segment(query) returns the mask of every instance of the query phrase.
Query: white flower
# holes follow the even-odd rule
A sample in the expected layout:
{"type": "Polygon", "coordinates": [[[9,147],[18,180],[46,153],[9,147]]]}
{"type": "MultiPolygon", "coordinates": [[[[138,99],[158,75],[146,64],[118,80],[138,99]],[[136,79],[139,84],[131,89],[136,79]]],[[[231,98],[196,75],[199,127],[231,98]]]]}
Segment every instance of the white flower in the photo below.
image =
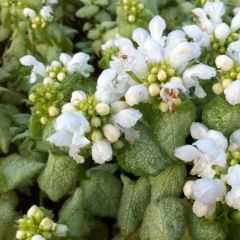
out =
{"type": "Polygon", "coordinates": [[[194,139],[198,139],[207,138],[214,140],[217,145],[224,150],[226,150],[228,145],[228,142],[225,136],[219,131],[214,130],[210,130],[205,126],[202,124],[197,122],[193,122],[190,129],[191,135],[194,139]]]}
{"type": "Polygon", "coordinates": [[[239,40],[231,43],[230,43],[227,49],[227,55],[237,61],[240,62],[240,42],[239,40]]]}
{"type": "Polygon", "coordinates": [[[236,144],[239,148],[240,146],[240,129],[235,130],[231,135],[230,138],[230,140],[229,140],[231,144],[236,144]]]}
{"type": "Polygon", "coordinates": [[[71,103],[67,103],[63,105],[62,108],[62,112],[68,111],[69,112],[76,111],[76,110],[75,106],[71,103]]]}
{"type": "Polygon", "coordinates": [[[226,166],[226,154],[224,150],[220,147],[216,143],[215,141],[209,138],[202,138],[197,141],[192,145],[187,145],[176,148],[175,152],[175,156],[184,161],[185,162],[194,162],[194,165],[191,171],[191,175],[196,175],[200,177],[209,178],[213,178],[215,174],[215,170],[211,167],[216,166],[223,168],[226,166]]]}
{"type": "Polygon", "coordinates": [[[213,204],[207,205],[197,201],[195,201],[193,205],[193,213],[198,217],[211,217],[215,211],[216,207],[216,204],[213,204]]]}
{"type": "Polygon", "coordinates": [[[107,69],[102,72],[97,81],[97,90],[95,94],[96,99],[102,102],[109,103],[115,102],[119,100],[120,98],[124,96],[124,95],[128,89],[133,83],[132,81],[127,74],[119,76],[116,71],[117,70],[111,69],[107,69]]]}
{"type": "Polygon", "coordinates": [[[137,28],[137,29],[133,31],[132,38],[138,45],[139,47],[140,45],[140,50],[142,50],[141,48],[144,44],[147,38],[151,37],[150,36],[146,30],[141,28],[137,28]]]}
{"type": "Polygon", "coordinates": [[[182,80],[186,88],[190,89],[191,87],[195,87],[195,95],[198,97],[202,98],[206,96],[206,94],[202,87],[200,86],[199,81],[200,80],[207,80],[213,78],[215,75],[216,77],[216,70],[213,68],[207,65],[203,64],[196,64],[186,70],[183,74],[182,80]]]}
{"type": "Polygon", "coordinates": [[[130,108],[128,108],[119,112],[112,116],[111,121],[114,125],[119,126],[122,128],[127,128],[127,129],[131,128],[136,125],[137,121],[142,118],[142,113],[138,110],[130,108]]]}
{"type": "Polygon", "coordinates": [[[232,208],[240,210],[240,187],[235,187],[237,188],[232,188],[231,191],[229,191],[226,195],[225,200],[228,206],[232,207],[232,208]]]}
{"type": "Polygon", "coordinates": [[[48,21],[52,21],[53,18],[52,13],[53,11],[51,7],[49,6],[45,6],[41,8],[43,9],[40,10],[40,14],[44,19],[48,21]]]}
{"type": "Polygon", "coordinates": [[[128,105],[131,106],[137,105],[139,103],[143,102],[147,102],[149,100],[149,96],[147,88],[142,84],[137,84],[139,85],[135,85],[129,88],[125,95],[125,98],[128,105]]]}
{"type": "Polygon", "coordinates": [[[224,92],[225,96],[226,99],[229,104],[234,105],[235,105],[240,103],[240,80],[236,80],[231,83],[229,87],[225,88],[224,92]]]}
{"type": "Polygon", "coordinates": [[[32,83],[36,82],[37,78],[37,75],[39,75],[43,76],[45,73],[45,69],[44,65],[40,62],[34,57],[30,55],[25,55],[27,56],[24,56],[19,60],[22,65],[29,67],[33,67],[30,77],[30,83],[32,83]]]}
{"type": "Polygon", "coordinates": [[[57,224],[55,231],[55,234],[60,237],[65,237],[66,236],[68,231],[68,227],[64,224],[57,224]]]}
{"type": "MultiPolygon", "coordinates": [[[[240,11],[236,11],[237,10],[235,7],[234,11],[235,10],[236,13],[232,20],[231,25],[231,30],[234,32],[238,31],[240,27],[240,11]]],[[[237,9],[239,10],[239,8],[237,9]]]]}
{"type": "Polygon", "coordinates": [[[111,124],[105,124],[107,125],[103,126],[103,131],[104,135],[109,142],[113,143],[117,141],[118,141],[118,138],[119,140],[121,134],[119,129],[113,125],[111,124]]]}
{"type": "Polygon", "coordinates": [[[215,61],[217,68],[219,68],[224,71],[228,71],[231,70],[234,64],[234,62],[231,58],[226,55],[221,55],[217,56],[217,57],[215,61]]]}
{"type": "Polygon", "coordinates": [[[39,210],[38,206],[35,205],[31,206],[32,207],[28,210],[27,214],[28,218],[31,218],[35,216],[35,215],[39,210]]]}
{"type": "Polygon", "coordinates": [[[34,235],[31,239],[32,240],[47,240],[45,238],[38,234],[34,235]]]}
{"type": "Polygon", "coordinates": [[[163,56],[161,47],[156,41],[151,38],[148,38],[144,43],[143,48],[144,54],[145,52],[146,58],[147,60],[155,62],[159,62],[163,60],[163,56]]]}
{"type": "Polygon", "coordinates": [[[43,230],[47,231],[52,230],[52,227],[53,229],[55,223],[50,218],[46,217],[45,218],[44,217],[40,223],[39,227],[43,230]]]}
{"type": "Polygon", "coordinates": [[[29,8],[24,8],[23,11],[23,15],[26,17],[30,17],[28,18],[32,19],[36,17],[36,13],[33,9],[29,8]]]}
{"type": "Polygon", "coordinates": [[[222,17],[225,13],[225,6],[223,2],[207,2],[204,6],[204,8],[203,8],[205,12],[210,18],[212,22],[213,22],[215,26],[220,24],[221,22],[222,24],[222,17]]]}
{"type": "Polygon", "coordinates": [[[160,42],[162,38],[163,33],[166,28],[166,24],[164,19],[163,18],[159,16],[155,16],[150,22],[149,24],[149,28],[151,35],[151,36],[155,41],[160,42]]]}
{"type": "Polygon", "coordinates": [[[92,147],[92,157],[95,162],[99,164],[104,164],[104,163],[112,160],[112,151],[111,144],[108,142],[104,140],[99,140],[94,143],[92,147]]]}
{"type": "Polygon", "coordinates": [[[72,92],[71,101],[72,104],[76,106],[77,105],[81,102],[86,100],[87,98],[87,97],[86,93],[80,90],[79,90],[72,92]]]}
{"type": "Polygon", "coordinates": [[[187,25],[183,27],[184,32],[195,42],[199,44],[200,46],[205,47],[209,47],[210,45],[210,39],[208,33],[202,30],[196,25],[187,25]]]}

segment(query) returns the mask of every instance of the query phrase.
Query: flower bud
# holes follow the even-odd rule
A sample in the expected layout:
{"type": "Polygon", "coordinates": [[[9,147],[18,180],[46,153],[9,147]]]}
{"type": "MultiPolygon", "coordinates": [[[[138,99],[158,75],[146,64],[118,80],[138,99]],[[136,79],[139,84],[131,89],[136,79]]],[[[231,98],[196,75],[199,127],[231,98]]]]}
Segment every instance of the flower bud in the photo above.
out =
{"type": "Polygon", "coordinates": [[[238,145],[235,143],[231,143],[228,148],[228,151],[233,152],[237,151],[238,149],[238,145]]]}
{"type": "Polygon", "coordinates": [[[34,235],[31,239],[32,240],[47,240],[45,238],[38,234],[34,235]]]}
{"type": "Polygon", "coordinates": [[[222,23],[218,25],[215,29],[215,35],[218,40],[220,40],[221,43],[224,42],[229,35],[231,31],[229,27],[226,23],[222,23]]]}
{"type": "Polygon", "coordinates": [[[148,77],[148,82],[151,83],[155,82],[157,79],[155,75],[154,74],[150,74],[148,77]]]}
{"type": "Polygon", "coordinates": [[[29,100],[32,102],[34,102],[36,99],[36,95],[33,93],[32,92],[29,96],[29,100]]]}
{"type": "Polygon", "coordinates": [[[53,79],[56,78],[56,73],[53,71],[49,73],[49,77],[53,79]]]}
{"type": "Polygon", "coordinates": [[[53,79],[49,77],[45,78],[44,77],[43,83],[44,85],[48,85],[53,83],[53,79]]]}
{"type": "Polygon", "coordinates": [[[102,133],[98,130],[94,130],[91,136],[91,140],[94,142],[95,142],[102,139],[103,137],[102,133]]]}
{"type": "Polygon", "coordinates": [[[47,124],[48,120],[48,118],[46,117],[41,117],[40,120],[41,124],[43,125],[47,124]]]}
{"type": "Polygon", "coordinates": [[[225,79],[224,81],[223,79],[222,85],[223,89],[224,89],[230,86],[232,82],[232,80],[230,79],[225,79]]]}
{"type": "Polygon", "coordinates": [[[151,84],[148,89],[150,95],[154,97],[155,96],[159,95],[160,93],[160,86],[158,84],[154,83],[155,84],[151,84]]]}
{"type": "Polygon", "coordinates": [[[106,138],[109,142],[113,143],[117,141],[118,141],[119,138],[121,134],[118,128],[117,129],[114,125],[110,124],[108,124],[104,126],[103,129],[103,133],[106,138]]]}
{"type": "Polygon", "coordinates": [[[216,66],[222,70],[224,71],[228,71],[232,69],[234,63],[232,59],[226,55],[220,55],[216,58],[215,62],[216,66]]]}
{"type": "Polygon", "coordinates": [[[165,71],[164,70],[160,70],[157,77],[159,81],[165,81],[167,77],[167,75],[165,71]]]}
{"type": "Polygon", "coordinates": [[[66,236],[68,231],[68,227],[66,225],[62,224],[57,224],[56,228],[55,233],[58,237],[65,237],[66,236]]]}
{"type": "Polygon", "coordinates": [[[44,213],[43,212],[40,208],[35,205],[34,205],[28,210],[27,215],[27,217],[31,219],[33,218],[35,220],[40,222],[44,217],[44,213]]]}
{"type": "Polygon", "coordinates": [[[16,233],[16,239],[17,239],[21,240],[26,238],[26,233],[22,230],[18,230],[16,233]]]}
{"type": "Polygon", "coordinates": [[[114,148],[119,150],[120,149],[124,147],[124,142],[120,140],[119,140],[113,144],[113,146],[114,148]]]}
{"type": "Polygon", "coordinates": [[[58,73],[57,78],[59,82],[60,80],[60,82],[64,80],[66,78],[66,74],[63,72],[59,72],[61,73],[58,73]]]}
{"type": "Polygon", "coordinates": [[[111,111],[113,114],[117,113],[122,110],[128,107],[127,106],[127,105],[125,101],[119,101],[115,102],[110,105],[111,107],[111,111]]]}
{"type": "Polygon", "coordinates": [[[72,104],[77,105],[81,102],[85,101],[87,98],[87,94],[84,92],[80,90],[76,91],[75,90],[72,94],[71,99],[71,103],[74,103],[72,104]]]}
{"type": "Polygon", "coordinates": [[[54,117],[58,115],[59,113],[59,109],[58,108],[54,106],[50,106],[48,110],[49,116],[54,117]]]}
{"type": "Polygon", "coordinates": [[[96,105],[96,110],[99,115],[104,116],[108,115],[110,112],[110,106],[107,104],[102,102],[96,105]]]}
{"type": "Polygon", "coordinates": [[[92,117],[94,118],[91,118],[91,126],[95,127],[96,128],[100,127],[101,126],[101,122],[100,118],[96,117],[92,117]]]}
{"type": "Polygon", "coordinates": [[[160,111],[163,112],[167,112],[168,111],[168,107],[167,103],[163,102],[161,102],[159,106],[160,111]]]}
{"type": "Polygon", "coordinates": [[[132,23],[136,21],[136,17],[134,15],[130,15],[129,17],[128,15],[128,20],[131,24],[132,23]]]}
{"type": "Polygon", "coordinates": [[[189,199],[193,198],[192,197],[192,186],[194,182],[194,181],[189,180],[189,181],[186,182],[183,189],[184,195],[189,199]]]}
{"type": "Polygon", "coordinates": [[[223,92],[223,88],[221,83],[217,83],[215,84],[214,84],[212,88],[213,92],[217,95],[219,95],[223,92]]]}
{"type": "Polygon", "coordinates": [[[46,217],[43,219],[41,220],[43,221],[41,221],[39,226],[41,230],[48,231],[52,230],[53,226],[54,228],[54,223],[50,218],[46,217]]]}

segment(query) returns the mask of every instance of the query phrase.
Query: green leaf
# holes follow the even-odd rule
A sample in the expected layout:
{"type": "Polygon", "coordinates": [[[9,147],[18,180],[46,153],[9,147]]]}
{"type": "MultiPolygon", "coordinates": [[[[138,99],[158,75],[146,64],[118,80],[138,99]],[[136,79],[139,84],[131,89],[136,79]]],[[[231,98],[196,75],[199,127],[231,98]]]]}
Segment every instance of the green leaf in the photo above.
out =
{"type": "Polygon", "coordinates": [[[185,144],[185,140],[189,133],[190,127],[192,123],[196,117],[196,108],[192,102],[188,101],[183,103],[178,107],[174,113],[162,113],[159,111],[155,113],[150,121],[150,126],[152,126],[152,130],[156,137],[159,145],[162,150],[173,160],[175,160],[174,152],[176,148],[180,146],[185,144]]]}
{"type": "Polygon", "coordinates": [[[184,185],[186,176],[187,174],[186,169],[184,164],[180,163],[179,163],[174,164],[169,166],[157,176],[155,177],[150,177],[151,191],[151,201],[158,200],[162,197],[175,196],[179,196],[182,194],[182,190],[184,185]]]}
{"type": "Polygon", "coordinates": [[[76,16],[80,18],[89,18],[94,17],[95,14],[99,11],[99,7],[95,5],[87,5],[81,8],[76,12],[76,16]]]}
{"type": "Polygon", "coordinates": [[[137,176],[156,175],[167,166],[168,158],[161,152],[157,142],[154,139],[154,137],[149,128],[143,125],[139,125],[140,136],[138,140],[133,144],[129,144],[122,149],[120,151],[117,155],[117,159],[120,166],[122,168],[126,171],[133,173],[137,176]]]}
{"type": "Polygon", "coordinates": [[[74,194],[64,205],[60,211],[59,216],[59,223],[62,223],[67,225],[69,229],[69,236],[74,237],[82,237],[84,234],[83,224],[84,220],[83,198],[82,190],[81,188],[77,188],[74,193],[74,194]]]}
{"type": "Polygon", "coordinates": [[[0,123],[1,121],[0,128],[0,150],[1,152],[6,153],[8,152],[9,145],[11,141],[10,129],[11,125],[11,120],[9,115],[5,109],[3,104],[2,106],[1,104],[0,109],[0,123]]]}
{"type": "Polygon", "coordinates": [[[121,235],[127,237],[136,230],[139,226],[142,220],[145,210],[145,209],[149,202],[150,198],[150,187],[148,182],[146,178],[139,178],[138,180],[134,181],[123,175],[121,177],[123,184],[123,193],[121,199],[117,220],[121,235]]]}
{"type": "Polygon", "coordinates": [[[32,115],[30,121],[30,128],[31,134],[33,138],[41,138],[43,130],[43,125],[41,124],[39,115],[36,114],[36,111],[33,107],[32,111],[32,115]]]}
{"type": "Polygon", "coordinates": [[[43,171],[40,175],[38,179],[39,186],[41,190],[47,194],[52,201],[57,201],[61,199],[67,192],[73,188],[75,184],[78,179],[79,173],[79,166],[73,159],[66,155],[63,155],[50,153],[49,156],[46,166],[43,171]]]}
{"type": "Polygon", "coordinates": [[[1,160],[0,167],[0,191],[5,192],[7,191],[15,188],[24,182],[38,173],[44,165],[44,164],[35,160],[30,157],[23,157],[17,154],[13,154],[1,160]]]}
{"type": "Polygon", "coordinates": [[[224,134],[228,136],[235,130],[239,128],[240,128],[240,105],[237,105],[233,106],[228,104],[223,98],[219,97],[217,97],[207,104],[205,108],[204,109],[202,119],[203,119],[203,123],[207,125],[210,129],[214,129],[220,131],[224,134]]]}
{"type": "Polygon", "coordinates": [[[111,174],[107,172],[99,170],[101,171],[93,171],[90,175],[89,179],[82,181],[82,187],[84,190],[84,203],[85,209],[92,213],[94,216],[107,217],[115,217],[117,213],[119,205],[121,193],[121,183],[118,178],[111,174]]]}
{"type": "Polygon", "coordinates": [[[208,239],[215,240],[223,240],[228,239],[225,232],[223,227],[220,222],[207,220],[206,218],[199,218],[192,212],[191,208],[187,208],[187,216],[188,228],[192,239],[197,240],[210,240],[208,239]]]}
{"type": "Polygon", "coordinates": [[[149,204],[145,212],[145,214],[141,228],[140,233],[140,239],[143,240],[178,240],[182,239],[182,236],[184,232],[185,223],[184,208],[180,200],[175,198],[162,198],[157,202],[153,202],[149,204]]]}

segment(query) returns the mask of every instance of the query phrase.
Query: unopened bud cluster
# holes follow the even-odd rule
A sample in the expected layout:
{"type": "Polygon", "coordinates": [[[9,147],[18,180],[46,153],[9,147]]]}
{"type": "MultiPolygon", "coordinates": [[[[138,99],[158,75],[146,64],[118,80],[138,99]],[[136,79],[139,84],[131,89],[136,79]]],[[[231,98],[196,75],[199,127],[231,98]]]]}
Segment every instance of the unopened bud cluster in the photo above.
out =
{"type": "Polygon", "coordinates": [[[33,29],[44,28],[45,28],[46,24],[46,20],[42,17],[41,16],[37,16],[31,20],[31,26],[33,29]]]}
{"type": "Polygon", "coordinates": [[[37,207],[36,205],[33,205],[28,211],[26,215],[25,215],[17,221],[18,229],[16,233],[16,239],[23,240],[43,240],[52,239],[56,237],[66,237],[68,229],[67,225],[62,224],[58,224],[53,221],[45,209],[41,207],[37,207]]]}
{"type": "Polygon", "coordinates": [[[67,68],[63,66],[63,64],[58,61],[53,61],[51,64],[51,66],[49,66],[46,68],[47,76],[44,80],[44,83],[47,84],[54,82],[52,81],[57,81],[61,82],[66,79],[67,73],[67,68]]]}
{"type": "Polygon", "coordinates": [[[36,113],[39,118],[42,125],[48,124],[47,123],[50,118],[52,118],[58,116],[60,112],[60,109],[64,102],[64,96],[61,91],[59,83],[55,82],[57,83],[53,83],[46,86],[42,84],[40,85],[30,93],[29,97],[29,101],[35,108],[36,113]]]}
{"type": "Polygon", "coordinates": [[[128,22],[132,23],[136,22],[141,19],[143,18],[144,14],[144,5],[141,1],[137,0],[123,0],[123,6],[125,14],[127,18],[128,22]]]}
{"type": "Polygon", "coordinates": [[[22,6],[22,1],[20,0],[4,0],[3,3],[4,8],[5,7],[16,6],[22,6]]]}
{"type": "Polygon", "coordinates": [[[237,164],[240,164],[240,149],[238,145],[234,143],[231,143],[228,148],[228,159],[230,166],[233,166],[237,164]]]}
{"type": "MultiPolygon", "coordinates": [[[[167,62],[162,62],[158,64],[149,64],[149,72],[150,72],[147,78],[144,82],[144,83],[148,88],[148,89],[150,96],[159,98],[160,92],[161,90],[167,82],[170,82],[175,79],[179,77],[174,69],[173,70],[167,62]]],[[[172,90],[167,90],[167,89],[164,91],[169,91],[165,94],[169,95],[169,99],[172,101],[168,103],[161,101],[159,105],[159,109],[163,112],[167,112],[169,110],[170,112],[174,111],[176,105],[179,105],[181,102],[181,97],[179,94],[172,90]]]]}

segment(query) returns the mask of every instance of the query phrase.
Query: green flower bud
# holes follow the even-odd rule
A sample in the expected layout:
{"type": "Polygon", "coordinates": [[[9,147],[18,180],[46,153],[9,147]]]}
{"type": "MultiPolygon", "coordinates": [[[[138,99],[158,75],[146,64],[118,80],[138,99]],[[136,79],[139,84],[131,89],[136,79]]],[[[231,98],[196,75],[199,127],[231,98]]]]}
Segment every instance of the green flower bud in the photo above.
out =
{"type": "Polygon", "coordinates": [[[154,74],[150,74],[148,77],[148,82],[151,83],[155,82],[157,79],[155,75],[154,74]]]}
{"type": "Polygon", "coordinates": [[[224,81],[223,79],[222,85],[223,89],[224,89],[230,86],[232,82],[233,81],[229,79],[225,79],[224,81]]]}
{"type": "Polygon", "coordinates": [[[98,130],[94,130],[91,136],[91,140],[94,142],[102,139],[103,137],[102,133],[98,130]]]}
{"type": "Polygon", "coordinates": [[[151,84],[148,89],[150,95],[154,97],[155,96],[159,95],[160,93],[160,86],[156,83],[152,84],[151,84]]]}
{"type": "Polygon", "coordinates": [[[96,105],[96,110],[99,115],[104,116],[108,115],[110,112],[110,106],[108,104],[104,103],[100,103],[96,105]]]}
{"type": "Polygon", "coordinates": [[[163,102],[161,102],[159,106],[160,111],[163,112],[167,112],[168,111],[168,107],[167,103],[163,102]]]}
{"type": "Polygon", "coordinates": [[[117,142],[113,143],[113,147],[118,150],[123,148],[124,146],[124,145],[123,141],[119,140],[117,142]]]}
{"type": "Polygon", "coordinates": [[[29,100],[32,102],[34,102],[36,99],[36,95],[33,93],[32,92],[29,96],[29,100]]]}
{"type": "Polygon", "coordinates": [[[41,230],[48,231],[52,230],[54,226],[54,222],[50,219],[51,218],[45,217],[40,223],[39,227],[41,230]]]}
{"type": "Polygon", "coordinates": [[[212,89],[215,94],[218,95],[222,94],[223,90],[222,84],[221,83],[217,83],[213,85],[212,89]]]}
{"type": "Polygon", "coordinates": [[[96,128],[100,127],[101,126],[101,122],[100,118],[96,117],[93,117],[91,120],[91,126],[95,127],[96,128]]]}
{"type": "Polygon", "coordinates": [[[59,72],[61,73],[58,73],[57,77],[58,81],[62,82],[66,77],[66,74],[63,72],[59,72]]]}
{"type": "Polygon", "coordinates": [[[50,106],[48,110],[49,116],[54,117],[58,115],[60,111],[59,110],[58,108],[54,106],[50,106]]]}
{"type": "Polygon", "coordinates": [[[159,81],[165,81],[167,77],[167,75],[165,71],[164,70],[160,70],[158,74],[158,76],[157,76],[159,81]]]}
{"type": "Polygon", "coordinates": [[[16,233],[16,239],[17,239],[21,240],[26,238],[26,233],[22,230],[18,230],[16,233]]]}
{"type": "Polygon", "coordinates": [[[132,23],[136,21],[136,17],[134,15],[130,15],[129,17],[128,15],[128,20],[131,24],[132,23]]]}
{"type": "Polygon", "coordinates": [[[48,118],[44,117],[42,117],[41,116],[40,121],[42,125],[46,125],[48,121],[48,118]]]}

